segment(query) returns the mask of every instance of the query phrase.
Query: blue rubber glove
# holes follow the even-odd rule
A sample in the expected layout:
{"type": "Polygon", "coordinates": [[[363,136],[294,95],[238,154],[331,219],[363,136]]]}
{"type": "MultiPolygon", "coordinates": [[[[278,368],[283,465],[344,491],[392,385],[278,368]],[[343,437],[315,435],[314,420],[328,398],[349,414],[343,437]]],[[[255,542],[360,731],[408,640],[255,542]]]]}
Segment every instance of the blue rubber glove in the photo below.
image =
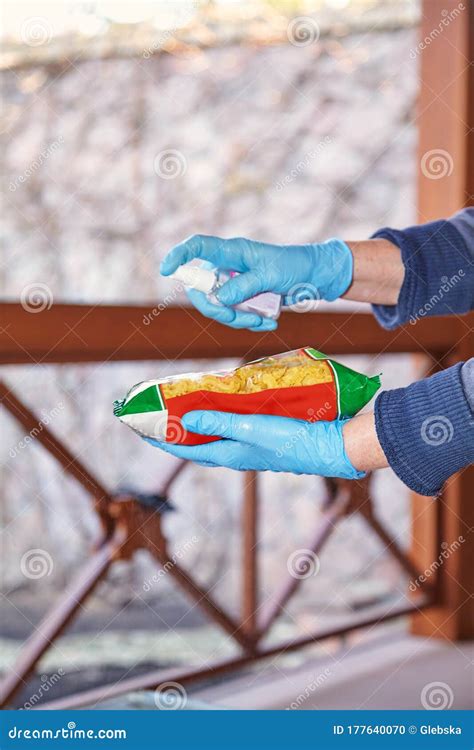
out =
{"type": "Polygon", "coordinates": [[[220,436],[225,439],[198,446],[177,445],[145,439],[151,444],[177,457],[193,461],[200,465],[215,467],[221,466],[239,470],[275,471],[354,479],[363,477],[365,473],[355,470],[345,452],[342,431],[344,420],[311,423],[302,420],[268,415],[241,415],[222,412],[200,410],[189,412],[181,419],[186,430],[206,435],[220,436]]]}
{"type": "Polygon", "coordinates": [[[242,238],[224,239],[212,236],[194,235],[172,249],[163,260],[160,269],[164,276],[171,274],[181,265],[197,258],[210,262],[214,267],[236,271],[240,274],[226,282],[216,294],[221,305],[212,304],[204,294],[195,290],[188,291],[188,298],[202,314],[235,328],[247,328],[257,331],[276,329],[276,321],[252,313],[236,310],[231,307],[260,293],[269,291],[284,295],[283,303],[290,306],[304,301],[321,299],[332,301],[344,294],[352,282],[353,268],[353,258],[351,250],[342,240],[332,239],[320,244],[294,245],[273,245],[242,238]]]}

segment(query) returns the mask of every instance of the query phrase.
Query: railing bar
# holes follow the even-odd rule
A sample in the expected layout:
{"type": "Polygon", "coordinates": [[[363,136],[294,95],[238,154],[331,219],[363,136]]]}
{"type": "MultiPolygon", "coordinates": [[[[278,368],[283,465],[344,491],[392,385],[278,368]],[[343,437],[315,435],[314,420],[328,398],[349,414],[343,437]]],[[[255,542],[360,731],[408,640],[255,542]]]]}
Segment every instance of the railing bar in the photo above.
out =
{"type": "Polygon", "coordinates": [[[4,679],[0,687],[0,706],[5,706],[20,689],[33,670],[38,661],[70,621],[83,602],[89,595],[107,570],[110,564],[119,551],[125,537],[125,530],[117,529],[111,538],[104,538],[97,549],[63,594],[61,600],[43,619],[21,649],[17,662],[4,679]]]}
{"type": "Polygon", "coordinates": [[[187,670],[172,669],[155,671],[108,686],[97,688],[57,700],[35,706],[34,710],[54,710],[74,708],[87,705],[95,705],[101,701],[136,690],[154,689],[161,684],[168,681],[175,681],[185,685],[217,677],[237,670],[259,660],[290,652],[323,640],[344,635],[353,631],[401,617],[431,606],[431,600],[426,597],[419,597],[416,602],[395,608],[383,613],[343,625],[338,628],[314,633],[295,640],[282,643],[270,648],[258,650],[254,653],[216,663],[204,668],[187,670]]]}
{"type": "MultiPolygon", "coordinates": [[[[320,552],[333,530],[336,523],[344,514],[350,503],[350,492],[344,492],[341,498],[334,501],[324,513],[323,518],[317,529],[312,542],[308,545],[308,549],[316,555],[320,552]]],[[[260,638],[267,633],[273,623],[277,618],[285,605],[293,595],[304,579],[301,577],[290,577],[284,583],[271,604],[263,613],[258,630],[260,638]]]]}
{"type": "Polygon", "coordinates": [[[246,471],[244,475],[244,484],[242,518],[242,627],[251,636],[256,636],[258,597],[258,545],[257,530],[259,498],[258,493],[258,473],[254,471],[246,471]]]}
{"type": "Polygon", "coordinates": [[[0,380],[0,399],[2,403],[25,429],[30,434],[34,436],[59,463],[63,469],[78,481],[95,499],[97,509],[101,516],[103,522],[110,529],[110,523],[106,511],[106,506],[112,501],[112,496],[100,482],[55,436],[46,424],[41,421],[13,392],[4,382],[0,380]]]}
{"type": "MultiPolygon", "coordinates": [[[[243,631],[240,625],[236,622],[216,604],[212,597],[194,581],[191,575],[183,570],[178,563],[174,562],[172,566],[169,566],[168,572],[179,583],[182,588],[211,618],[216,623],[247,651],[253,651],[254,646],[252,641],[243,631]]],[[[164,556],[160,559],[158,550],[156,555],[163,566],[169,561],[164,556]]]]}

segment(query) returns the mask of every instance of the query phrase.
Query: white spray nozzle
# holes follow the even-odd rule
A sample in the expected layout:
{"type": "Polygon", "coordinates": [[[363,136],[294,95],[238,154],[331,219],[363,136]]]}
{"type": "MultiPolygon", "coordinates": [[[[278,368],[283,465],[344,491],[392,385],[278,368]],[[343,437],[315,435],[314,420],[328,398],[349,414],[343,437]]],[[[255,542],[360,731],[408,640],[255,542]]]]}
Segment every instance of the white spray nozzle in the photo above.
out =
{"type": "Polygon", "coordinates": [[[170,277],[182,282],[185,286],[193,288],[206,294],[209,294],[215,287],[217,278],[215,272],[200,267],[187,264],[184,264],[177,269],[174,273],[170,274],[170,277]]]}

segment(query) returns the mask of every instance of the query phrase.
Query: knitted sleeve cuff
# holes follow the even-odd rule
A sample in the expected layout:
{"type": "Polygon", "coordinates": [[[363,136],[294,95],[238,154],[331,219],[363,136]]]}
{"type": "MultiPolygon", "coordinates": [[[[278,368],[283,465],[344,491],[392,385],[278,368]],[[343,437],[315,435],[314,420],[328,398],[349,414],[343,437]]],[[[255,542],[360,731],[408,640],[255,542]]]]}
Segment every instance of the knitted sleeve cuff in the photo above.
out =
{"type": "Polygon", "coordinates": [[[373,305],[372,309],[376,318],[383,327],[391,330],[407,322],[414,324],[423,317],[468,312],[474,305],[474,233],[471,241],[467,245],[465,235],[460,232],[454,222],[442,220],[402,230],[384,228],[375,233],[373,238],[385,238],[400,248],[405,274],[398,300],[396,305],[373,305]]]}
{"type": "Polygon", "coordinates": [[[405,388],[382,392],[375,402],[375,424],[378,438],[390,466],[401,480],[411,489],[423,495],[434,496],[439,494],[445,481],[453,474],[474,461],[474,419],[467,400],[461,377],[461,363],[405,388]]]}

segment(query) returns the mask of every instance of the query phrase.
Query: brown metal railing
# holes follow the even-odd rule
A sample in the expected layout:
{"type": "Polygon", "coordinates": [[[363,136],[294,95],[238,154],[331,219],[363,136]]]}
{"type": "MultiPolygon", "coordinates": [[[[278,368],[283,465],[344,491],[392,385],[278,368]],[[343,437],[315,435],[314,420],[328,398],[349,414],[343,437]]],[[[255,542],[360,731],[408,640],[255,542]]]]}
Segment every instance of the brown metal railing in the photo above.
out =
{"type": "MultiPolygon", "coordinates": [[[[32,316],[18,304],[3,304],[0,343],[0,363],[30,364],[44,362],[94,362],[215,357],[254,357],[315,342],[329,354],[411,352],[430,353],[435,365],[452,347],[451,342],[459,340],[459,319],[426,320],[391,334],[380,329],[369,314],[283,314],[278,332],[256,336],[246,331],[229,332],[213,322],[204,326],[199,314],[189,309],[169,308],[161,312],[157,324],[144,328],[142,321],[148,308],[132,307],[100,307],[58,304],[36,315],[34,331],[31,325],[32,316]],[[183,350],[175,332],[185,328],[189,345],[183,350]],[[301,342],[301,331],[305,331],[305,341],[301,342]]],[[[56,459],[64,471],[78,481],[91,496],[103,527],[102,539],[84,567],[25,644],[13,668],[2,683],[1,704],[8,705],[31,674],[40,659],[116,559],[129,559],[137,549],[148,549],[162,567],[170,558],[159,512],[140,503],[139,497],[114,494],[53,434],[4,382],[0,384],[1,403],[56,459]]],[[[170,678],[185,683],[236,669],[254,660],[291,650],[435,605],[437,586],[425,586],[416,598],[398,607],[363,616],[342,627],[320,631],[267,648],[260,644],[301,582],[290,575],[263,610],[258,599],[258,474],[246,472],[243,499],[242,532],[242,615],[237,622],[195,581],[193,575],[175,563],[167,568],[175,581],[242,650],[242,656],[201,669],[159,671],[47,704],[50,708],[82,705],[134,689],[152,687],[170,678]]],[[[411,578],[418,578],[419,572],[413,561],[398,545],[374,513],[370,498],[370,477],[358,482],[327,479],[323,518],[307,548],[319,554],[338,522],[348,514],[359,513],[411,578]]],[[[186,462],[170,459],[169,473],[155,494],[165,499],[175,478],[186,468],[186,462]]]]}
{"type": "MultiPolygon", "coordinates": [[[[0,309],[0,364],[21,364],[176,359],[183,358],[256,357],[302,345],[302,330],[307,340],[330,354],[423,353],[432,361],[428,364],[435,369],[473,356],[473,318],[429,319],[391,333],[381,330],[370,315],[354,314],[283,315],[277,333],[257,336],[246,331],[232,331],[204,320],[190,310],[167,308],[151,326],[143,326],[148,307],[57,305],[36,315],[34,327],[30,315],[17,304],[1,304],[0,309]],[[189,345],[182,350],[175,334],[185,329],[189,345]]],[[[235,623],[187,573],[174,565],[170,569],[176,580],[241,647],[243,655],[202,669],[160,671],[48,704],[52,707],[79,706],[131,690],[155,686],[169,679],[185,683],[232,671],[256,659],[294,649],[407,613],[417,613],[412,618],[414,631],[431,637],[466,638],[473,636],[472,561],[472,537],[468,530],[474,526],[473,468],[452,477],[443,496],[434,503],[415,495],[412,504],[412,552],[417,564],[400,550],[374,515],[370,498],[370,479],[363,482],[328,482],[324,520],[315,533],[311,549],[320,550],[335,523],[348,512],[359,512],[411,577],[438,557],[440,546],[464,533],[467,542],[440,568],[433,586],[423,591],[422,599],[379,614],[359,618],[347,626],[316,633],[265,650],[258,644],[296,588],[293,580],[285,583],[264,615],[258,618],[258,496],[257,475],[247,474],[244,493],[242,528],[243,533],[242,620],[235,623]]],[[[469,4],[431,45],[426,45],[421,55],[421,93],[419,111],[419,163],[428,150],[441,149],[449,154],[455,166],[441,182],[419,174],[419,222],[446,216],[465,205],[474,205],[474,69],[472,63],[474,48],[473,5],[469,4]]],[[[35,435],[69,473],[92,495],[103,526],[103,540],[59,603],[30,638],[2,687],[3,706],[11,701],[50,644],[64,628],[115,558],[127,558],[139,547],[149,548],[161,565],[167,562],[166,540],[161,529],[160,516],[131,497],[118,497],[108,491],[44,425],[35,435]]],[[[421,39],[430,34],[442,17],[460,9],[457,0],[422,0],[421,39]]],[[[37,417],[3,384],[0,395],[3,403],[28,432],[38,425],[37,417]]],[[[171,464],[169,477],[158,490],[165,497],[177,474],[186,469],[184,462],[171,464]]]]}

